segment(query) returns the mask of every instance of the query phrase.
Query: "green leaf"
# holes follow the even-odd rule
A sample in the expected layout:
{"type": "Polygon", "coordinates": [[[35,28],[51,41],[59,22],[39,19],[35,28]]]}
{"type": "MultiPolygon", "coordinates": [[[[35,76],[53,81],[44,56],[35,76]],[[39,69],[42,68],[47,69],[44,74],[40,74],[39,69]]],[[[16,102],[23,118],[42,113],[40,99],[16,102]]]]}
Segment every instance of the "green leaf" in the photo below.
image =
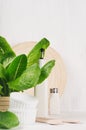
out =
{"type": "Polygon", "coordinates": [[[0,93],[3,87],[0,85],[0,93]]]}
{"type": "Polygon", "coordinates": [[[0,54],[0,64],[2,61],[3,55],[1,51],[0,54]]]}
{"type": "Polygon", "coordinates": [[[18,56],[10,63],[11,64],[7,67],[6,74],[8,81],[10,81],[14,80],[20,76],[26,68],[27,62],[27,58],[25,54],[22,54],[18,56]]]}
{"type": "Polygon", "coordinates": [[[41,68],[41,73],[39,79],[38,84],[42,83],[49,75],[51,71],[55,64],[55,60],[52,60],[48,62],[41,68]]]}
{"type": "Polygon", "coordinates": [[[9,129],[15,127],[19,125],[19,121],[17,116],[13,113],[8,111],[4,112],[0,112],[0,129],[9,129]]]}
{"type": "Polygon", "coordinates": [[[7,41],[4,37],[0,36],[0,63],[4,64],[5,68],[10,62],[11,60],[12,62],[12,60],[16,55],[7,41]]]}
{"type": "Polygon", "coordinates": [[[3,66],[2,65],[1,63],[0,65],[0,95],[5,95],[3,94],[9,95],[7,93],[8,91],[7,90],[6,80],[7,81],[5,74],[6,76],[5,71],[5,70],[3,66]]]}
{"type": "Polygon", "coordinates": [[[3,55],[1,63],[3,64],[4,68],[6,68],[12,61],[12,60],[16,57],[12,55],[12,52],[8,52],[3,55]]]}
{"type": "Polygon", "coordinates": [[[0,77],[0,84],[2,87],[1,94],[0,95],[3,96],[9,96],[10,92],[9,87],[8,89],[7,81],[5,79],[1,79],[0,77]]]}
{"type": "Polygon", "coordinates": [[[0,85],[0,95],[3,95],[2,89],[4,88],[0,85]]]}
{"type": "Polygon", "coordinates": [[[8,83],[9,88],[12,90],[18,91],[22,91],[26,89],[32,88],[32,87],[36,86],[37,83],[39,79],[40,73],[40,69],[38,65],[38,63],[37,65],[36,63],[32,65],[26,69],[20,77],[13,81],[9,82],[8,83]]]}
{"type": "Polygon", "coordinates": [[[29,66],[35,63],[38,63],[38,61],[41,55],[40,50],[41,48],[46,49],[47,49],[47,48],[50,44],[50,42],[45,38],[44,38],[36,44],[33,48],[28,55],[28,66],[29,66]]]}
{"type": "Polygon", "coordinates": [[[0,50],[1,50],[3,54],[7,52],[13,52],[13,55],[15,55],[15,54],[12,49],[8,42],[7,41],[4,37],[0,36],[0,50]]]}
{"type": "Polygon", "coordinates": [[[6,80],[5,74],[5,70],[2,64],[0,64],[0,77],[1,79],[5,79],[6,80]]]}

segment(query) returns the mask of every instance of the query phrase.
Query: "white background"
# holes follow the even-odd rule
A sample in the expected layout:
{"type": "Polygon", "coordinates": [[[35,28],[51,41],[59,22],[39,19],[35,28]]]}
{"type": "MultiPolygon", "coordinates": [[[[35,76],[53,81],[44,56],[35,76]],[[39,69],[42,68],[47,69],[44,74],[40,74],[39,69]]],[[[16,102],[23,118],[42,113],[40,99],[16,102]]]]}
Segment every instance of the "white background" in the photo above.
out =
{"type": "Polygon", "coordinates": [[[62,111],[86,111],[86,100],[85,102],[86,96],[86,0],[0,0],[0,35],[5,36],[12,46],[18,43],[26,41],[38,41],[42,38],[45,37],[49,39],[51,43],[51,46],[57,50],[59,52],[63,59],[66,66],[67,72],[67,83],[66,87],[65,92],[61,100],[62,107],[62,111]]]}

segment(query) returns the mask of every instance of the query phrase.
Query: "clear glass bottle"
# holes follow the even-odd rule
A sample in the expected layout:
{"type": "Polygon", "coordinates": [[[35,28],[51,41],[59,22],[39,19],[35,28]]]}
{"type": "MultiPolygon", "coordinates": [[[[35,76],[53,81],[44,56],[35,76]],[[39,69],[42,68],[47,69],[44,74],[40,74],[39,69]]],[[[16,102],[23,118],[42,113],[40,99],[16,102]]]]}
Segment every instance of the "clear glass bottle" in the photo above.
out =
{"type": "Polygon", "coordinates": [[[60,114],[60,99],[58,91],[58,88],[51,88],[50,91],[50,97],[49,110],[49,114],[52,115],[56,115],[60,114]]]}
{"type": "MultiPolygon", "coordinates": [[[[48,87],[47,78],[44,82],[38,85],[34,88],[34,94],[37,98],[39,102],[38,105],[37,117],[47,117],[48,115],[48,87]]],[[[44,54],[45,51],[42,47],[41,49],[40,52],[41,50],[41,55],[39,61],[40,68],[43,67],[43,66],[46,62],[45,58],[44,60],[44,56],[45,52],[44,54]]]]}

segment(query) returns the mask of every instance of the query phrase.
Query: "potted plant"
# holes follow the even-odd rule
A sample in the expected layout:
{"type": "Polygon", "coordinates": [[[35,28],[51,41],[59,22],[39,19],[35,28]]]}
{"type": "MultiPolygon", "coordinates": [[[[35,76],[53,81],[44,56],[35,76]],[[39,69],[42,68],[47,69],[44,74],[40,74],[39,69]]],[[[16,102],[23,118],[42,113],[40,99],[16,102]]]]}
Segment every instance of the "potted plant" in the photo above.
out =
{"type": "MultiPolygon", "coordinates": [[[[41,39],[33,48],[27,55],[23,54],[17,56],[10,45],[4,37],[0,36],[0,103],[2,99],[4,103],[6,98],[6,103],[9,97],[11,92],[18,92],[23,91],[30,88],[34,87],[38,84],[41,84],[49,75],[52,69],[55,64],[55,60],[51,60],[48,62],[41,68],[40,67],[38,62],[41,54],[41,51],[40,51],[42,48],[46,50],[49,47],[50,43],[46,38],[41,39]]],[[[1,108],[1,110],[6,109],[7,109],[8,105],[8,103],[7,102],[6,108],[1,108]]]]}
{"type": "Polygon", "coordinates": [[[49,41],[45,38],[44,38],[36,44],[33,48],[29,53],[28,55],[23,54],[16,56],[15,52],[12,49],[9,44],[6,40],[6,39],[1,36],[0,37],[0,96],[10,96],[10,93],[16,91],[21,91],[34,87],[38,84],[42,83],[49,75],[51,71],[51,70],[55,64],[55,60],[52,60],[48,62],[41,68],[39,66],[38,62],[41,54],[40,50],[41,48],[46,49],[50,45],[49,41]]]}

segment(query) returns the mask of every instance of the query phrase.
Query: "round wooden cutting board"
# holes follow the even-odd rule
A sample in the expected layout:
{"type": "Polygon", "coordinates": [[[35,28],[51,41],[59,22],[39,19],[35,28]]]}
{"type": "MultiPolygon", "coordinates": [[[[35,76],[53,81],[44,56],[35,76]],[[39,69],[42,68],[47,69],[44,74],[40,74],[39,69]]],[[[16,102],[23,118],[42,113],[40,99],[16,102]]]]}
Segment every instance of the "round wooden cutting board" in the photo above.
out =
{"type": "MultiPolygon", "coordinates": [[[[66,85],[66,72],[64,63],[60,55],[57,51],[50,47],[49,46],[45,53],[45,57],[47,60],[48,61],[53,59],[57,60],[56,61],[54,68],[52,69],[52,73],[51,71],[49,78],[48,76],[48,88],[53,88],[57,87],[59,90],[60,97],[63,93],[66,85]]],[[[25,53],[23,54],[28,54],[33,47],[36,43],[37,42],[22,42],[24,43],[15,44],[17,45],[13,46],[13,50],[15,51],[17,55],[21,54],[25,53]]],[[[34,91],[33,93],[34,89],[32,89],[34,88],[30,89],[27,91],[33,95],[34,91]]]]}

